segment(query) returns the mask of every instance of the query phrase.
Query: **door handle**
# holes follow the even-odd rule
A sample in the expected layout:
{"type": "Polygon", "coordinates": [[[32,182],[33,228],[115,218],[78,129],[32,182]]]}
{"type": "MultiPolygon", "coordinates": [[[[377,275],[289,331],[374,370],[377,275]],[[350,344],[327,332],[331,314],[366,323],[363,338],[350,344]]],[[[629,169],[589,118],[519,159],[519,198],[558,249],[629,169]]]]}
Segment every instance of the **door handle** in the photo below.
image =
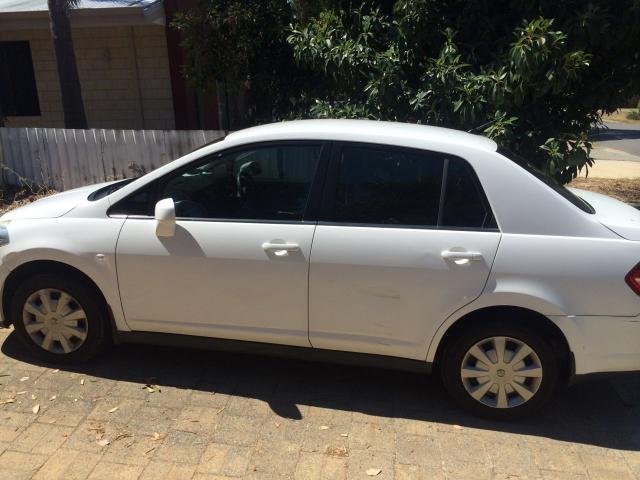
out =
{"type": "Polygon", "coordinates": [[[287,255],[291,251],[296,251],[300,249],[299,245],[295,243],[278,243],[266,242],[262,244],[263,250],[267,251],[271,251],[277,256],[283,256],[287,255]]]}
{"type": "Polygon", "coordinates": [[[451,260],[457,263],[460,261],[462,263],[467,263],[461,261],[477,261],[483,258],[482,254],[479,252],[461,251],[445,250],[441,252],[441,257],[446,260],[451,260]]]}

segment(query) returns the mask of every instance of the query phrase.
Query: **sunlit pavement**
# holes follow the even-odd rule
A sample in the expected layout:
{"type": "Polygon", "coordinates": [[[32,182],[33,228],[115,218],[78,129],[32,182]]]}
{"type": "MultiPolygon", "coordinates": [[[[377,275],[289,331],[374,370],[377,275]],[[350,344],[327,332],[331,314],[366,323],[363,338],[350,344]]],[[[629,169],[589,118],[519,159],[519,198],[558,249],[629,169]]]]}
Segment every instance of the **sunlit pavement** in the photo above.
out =
{"type": "Polygon", "coordinates": [[[289,478],[304,479],[359,478],[396,479],[493,478],[640,479],[640,375],[577,385],[562,394],[547,412],[521,423],[499,423],[480,420],[461,413],[445,396],[437,379],[414,374],[202,351],[129,345],[114,348],[93,362],[77,368],[40,365],[28,356],[10,330],[0,330],[0,478],[155,479],[289,478]]]}

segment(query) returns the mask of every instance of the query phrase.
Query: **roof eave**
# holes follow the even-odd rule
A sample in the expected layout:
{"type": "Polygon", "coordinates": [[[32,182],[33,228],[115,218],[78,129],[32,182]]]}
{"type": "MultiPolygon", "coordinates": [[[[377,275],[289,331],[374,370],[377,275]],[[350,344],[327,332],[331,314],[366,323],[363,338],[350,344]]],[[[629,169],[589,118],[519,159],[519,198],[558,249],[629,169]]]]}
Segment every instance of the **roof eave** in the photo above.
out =
{"type": "MultiPolygon", "coordinates": [[[[123,26],[135,26],[152,24],[165,25],[165,15],[163,2],[157,1],[151,5],[144,7],[93,8],[72,10],[69,15],[72,28],[123,26]]],[[[49,16],[48,11],[26,11],[24,12],[0,12],[0,31],[14,30],[49,29],[49,16]]]]}

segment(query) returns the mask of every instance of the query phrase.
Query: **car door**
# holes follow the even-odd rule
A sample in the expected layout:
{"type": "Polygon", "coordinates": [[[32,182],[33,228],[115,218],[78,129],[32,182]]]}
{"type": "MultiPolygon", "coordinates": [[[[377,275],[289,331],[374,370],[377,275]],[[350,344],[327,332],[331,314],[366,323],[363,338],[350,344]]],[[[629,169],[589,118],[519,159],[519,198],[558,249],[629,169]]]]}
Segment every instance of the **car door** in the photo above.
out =
{"type": "Polygon", "coordinates": [[[310,268],[309,333],[312,347],[422,359],[426,358],[427,347],[437,328],[447,316],[479,296],[487,279],[501,237],[485,196],[471,166],[464,159],[437,153],[376,145],[343,143],[334,147],[323,202],[323,212],[314,237],[310,268]]]}
{"type": "Polygon", "coordinates": [[[172,333],[295,345],[308,347],[308,263],[315,222],[305,222],[305,215],[324,146],[319,142],[269,143],[238,148],[213,155],[172,173],[114,206],[114,214],[128,214],[117,243],[116,260],[120,292],[127,323],[133,330],[172,333]],[[171,197],[175,202],[177,222],[174,236],[162,237],[156,236],[156,223],[150,214],[155,201],[171,197]],[[145,215],[130,215],[142,211],[145,215]]]}

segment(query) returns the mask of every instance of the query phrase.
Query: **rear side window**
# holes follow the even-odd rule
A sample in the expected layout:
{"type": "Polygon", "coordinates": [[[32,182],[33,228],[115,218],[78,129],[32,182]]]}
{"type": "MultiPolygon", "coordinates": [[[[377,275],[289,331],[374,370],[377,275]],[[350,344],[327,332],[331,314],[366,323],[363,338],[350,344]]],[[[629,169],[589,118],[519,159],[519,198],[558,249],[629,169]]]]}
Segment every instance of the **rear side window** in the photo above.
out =
{"type": "Polygon", "coordinates": [[[496,228],[497,226],[494,221],[478,180],[470,165],[462,159],[454,158],[448,160],[447,166],[446,179],[443,190],[443,201],[439,226],[444,227],[480,228],[496,228]]]}
{"type": "Polygon", "coordinates": [[[379,146],[345,146],[339,155],[332,220],[340,223],[382,225],[415,226],[438,228],[449,228],[496,229],[496,225],[478,179],[469,164],[462,159],[437,153],[379,146]]]}
{"type": "Polygon", "coordinates": [[[342,152],[339,171],[335,209],[335,220],[339,222],[354,223],[381,224],[420,225],[433,226],[437,225],[444,159],[400,150],[389,150],[374,148],[346,147],[342,152]]]}

